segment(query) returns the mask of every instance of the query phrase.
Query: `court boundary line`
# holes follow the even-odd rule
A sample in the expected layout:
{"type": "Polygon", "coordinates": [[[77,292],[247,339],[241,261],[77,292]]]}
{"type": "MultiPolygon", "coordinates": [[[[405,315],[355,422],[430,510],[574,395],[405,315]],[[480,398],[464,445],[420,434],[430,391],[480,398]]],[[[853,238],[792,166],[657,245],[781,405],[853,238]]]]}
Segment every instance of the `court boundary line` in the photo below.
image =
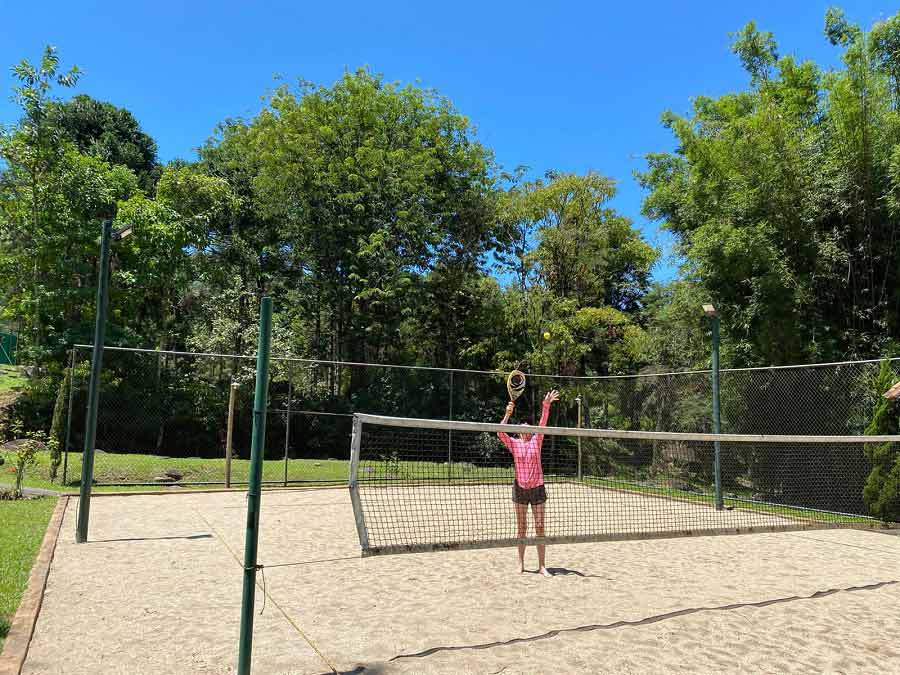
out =
{"type": "Polygon", "coordinates": [[[363,558],[385,555],[507,548],[519,545],[551,545],[653,540],[711,536],[735,535],[840,529],[865,529],[865,526],[855,523],[795,523],[786,525],[733,527],[719,528],[670,530],[654,532],[647,531],[597,534],[593,535],[565,535],[546,537],[509,538],[494,540],[402,545],[398,544],[369,548],[362,551],[363,558]]]}
{"type": "Polygon", "coordinates": [[[60,495],[50,519],[41,544],[31,570],[27,584],[10,626],[0,658],[0,675],[19,675],[26,661],[36,626],[39,617],[50,572],[69,499],[69,495],[60,495]]]}

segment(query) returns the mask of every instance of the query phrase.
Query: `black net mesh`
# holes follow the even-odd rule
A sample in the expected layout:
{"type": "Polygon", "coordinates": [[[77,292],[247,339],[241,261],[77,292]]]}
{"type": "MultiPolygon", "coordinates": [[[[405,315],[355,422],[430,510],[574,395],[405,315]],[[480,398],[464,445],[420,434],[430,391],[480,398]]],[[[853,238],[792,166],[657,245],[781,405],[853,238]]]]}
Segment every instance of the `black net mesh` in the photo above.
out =
{"type": "MultiPolygon", "coordinates": [[[[490,547],[531,543],[568,542],[871,525],[878,522],[868,517],[862,493],[871,467],[865,449],[875,441],[844,437],[773,437],[757,438],[695,434],[663,434],[593,430],[580,437],[571,430],[546,428],[540,455],[544,485],[539,494],[526,494],[530,501],[547,501],[527,519],[527,532],[519,531],[514,500],[515,473],[511,453],[496,435],[496,425],[470,425],[411,420],[387,420],[363,417],[357,434],[358,456],[353,487],[362,547],[365,554],[490,547]],[[722,508],[717,508],[714,460],[719,445],[722,508]],[[543,516],[544,532],[536,531],[543,516]]],[[[900,443],[900,436],[879,442],[900,443]]]]}
{"type": "MultiPolygon", "coordinates": [[[[104,358],[99,407],[94,480],[99,484],[223,484],[226,480],[226,446],[230,385],[238,383],[233,412],[231,482],[244,483],[248,476],[255,366],[255,358],[106,348],[104,358]]],[[[346,482],[352,414],[357,412],[405,417],[484,422],[500,420],[507,401],[506,374],[425,368],[325,363],[310,360],[272,358],[263,477],[266,483],[346,482]]],[[[733,433],[808,434],[863,434],[879,396],[873,385],[880,366],[877,361],[833,365],[721,371],[721,431],[733,433]]],[[[587,428],[671,432],[709,432],[712,428],[710,372],[669,373],[649,372],[634,376],[592,377],[527,376],[526,389],[517,402],[514,423],[539,418],[541,400],[548,389],[559,388],[562,398],[552,409],[550,426],[579,427],[587,428]]],[[[73,353],[74,364],[64,457],[60,475],[67,485],[79,482],[91,351],[79,346],[73,353]]],[[[723,477],[741,469],[748,460],[723,460],[723,477]]],[[[775,461],[756,461],[756,473],[778,473],[775,461]]],[[[892,369],[900,374],[900,360],[891,360],[892,369]]],[[[646,448],[632,451],[642,458],[650,452],[646,448]]]]}

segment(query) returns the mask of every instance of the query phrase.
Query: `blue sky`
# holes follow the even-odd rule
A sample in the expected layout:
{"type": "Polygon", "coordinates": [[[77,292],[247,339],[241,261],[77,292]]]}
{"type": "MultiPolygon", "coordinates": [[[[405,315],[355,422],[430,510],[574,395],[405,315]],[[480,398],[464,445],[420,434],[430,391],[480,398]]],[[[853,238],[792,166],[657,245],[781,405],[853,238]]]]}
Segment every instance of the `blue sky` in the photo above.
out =
{"type": "MultiPolygon", "coordinates": [[[[634,220],[650,242],[666,247],[668,239],[640,215],[641,190],[632,177],[646,152],[673,149],[671,135],[658,123],[662,111],[688,112],[693,95],[717,95],[745,87],[748,81],[730,50],[728,35],[753,18],[761,29],[773,31],[781,51],[826,65],[836,64],[838,55],[821,34],[828,3],[815,0],[744,2],[726,0],[540,3],[343,1],[330,3],[205,1],[103,2],[98,1],[25,3],[1,1],[0,66],[10,65],[25,57],[36,61],[44,44],[56,44],[66,65],[76,63],[86,71],[78,91],[130,109],[159,144],[160,159],[189,158],[222,118],[253,115],[261,106],[261,97],[274,86],[274,74],[330,85],[345,70],[367,65],[390,80],[415,81],[437,88],[477,125],[479,138],[493,149],[504,168],[528,165],[535,176],[549,169],[582,172],[593,169],[616,179],[621,187],[613,206],[634,220]]],[[[898,9],[888,3],[859,0],[841,4],[850,19],[866,26],[898,9]]],[[[17,112],[6,96],[0,102],[0,122],[14,122],[17,112]]],[[[655,277],[666,280],[676,272],[672,260],[662,260],[655,277]]],[[[5,67],[0,82],[7,91],[12,82],[5,67]]]]}

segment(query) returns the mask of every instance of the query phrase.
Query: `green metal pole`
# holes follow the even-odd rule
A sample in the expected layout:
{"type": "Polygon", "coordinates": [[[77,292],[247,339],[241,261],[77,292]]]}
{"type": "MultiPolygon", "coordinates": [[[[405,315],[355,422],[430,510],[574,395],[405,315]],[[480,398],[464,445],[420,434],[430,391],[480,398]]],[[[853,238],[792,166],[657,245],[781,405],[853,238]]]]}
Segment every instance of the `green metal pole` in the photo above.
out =
{"type": "Polygon", "coordinates": [[[96,304],[96,318],[85,428],[85,439],[83,453],[76,537],[77,544],[87,541],[93,471],[100,382],[105,334],[109,269],[109,253],[112,230],[112,221],[108,219],[103,221],[101,242],[99,275],[96,304]]]}
{"type": "MultiPolygon", "coordinates": [[[[712,316],[711,320],[712,334],[712,381],[713,431],[716,435],[721,432],[720,408],[719,346],[720,339],[719,330],[720,321],[718,316],[712,316]]],[[[717,439],[714,443],[714,466],[715,488],[715,508],[720,511],[724,506],[722,493],[720,456],[721,452],[720,443],[717,439]]]]}
{"type": "Polygon", "coordinates": [[[245,541],[243,583],[238,670],[238,675],[250,675],[251,669],[252,643],[255,597],[255,580],[257,568],[257,553],[261,490],[262,464],[265,440],[266,411],[268,402],[269,358],[270,352],[272,305],[271,297],[262,298],[261,306],[255,395],[247,512],[245,541]]]}

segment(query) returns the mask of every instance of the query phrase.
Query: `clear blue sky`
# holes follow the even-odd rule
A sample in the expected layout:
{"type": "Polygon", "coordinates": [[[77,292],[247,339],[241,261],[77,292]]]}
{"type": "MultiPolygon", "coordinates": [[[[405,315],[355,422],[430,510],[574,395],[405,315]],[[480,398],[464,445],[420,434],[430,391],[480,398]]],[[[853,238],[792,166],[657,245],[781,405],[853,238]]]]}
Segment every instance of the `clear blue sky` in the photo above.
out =
{"type": "MultiPolygon", "coordinates": [[[[25,57],[36,61],[44,44],[56,44],[66,65],[76,63],[86,71],[78,91],[129,109],[159,144],[160,159],[189,158],[222,118],[253,115],[261,106],[260,97],[272,88],[274,74],[330,85],[345,70],[367,65],[391,80],[414,81],[437,88],[477,125],[479,135],[506,168],[527,164],[536,176],[548,169],[581,172],[593,169],[618,180],[621,189],[613,205],[636,221],[649,241],[665,246],[666,238],[640,216],[641,190],[632,177],[646,152],[673,149],[672,137],[658,123],[663,110],[688,111],[692,96],[720,94],[746,86],[746,77],[729,49],[729,34],[754,18],[761,29],[774,31],[781,52],[827,65],[836,63],[837,53],[822,36],[825,9],[833,3],[817,0],[743,2],[730,0],[554,3],[430,2],[250,2],[193,0],[189,2],[15,2],[0,1],[0,66],[10,65],[25,57]]],[[[866,26],[898,9],[888,3],[858,0],[841,4],[850,19],[866,26]]],[[[17,113],[5,96],[0,103],[0,122],[14,122],[17,113]]],[[[656,271],[657,279],[672,277],[674,266],[665,260],[656,271]]],[[[6,69],[1,83],[7,91],[12,82],[6,69]]]]}

